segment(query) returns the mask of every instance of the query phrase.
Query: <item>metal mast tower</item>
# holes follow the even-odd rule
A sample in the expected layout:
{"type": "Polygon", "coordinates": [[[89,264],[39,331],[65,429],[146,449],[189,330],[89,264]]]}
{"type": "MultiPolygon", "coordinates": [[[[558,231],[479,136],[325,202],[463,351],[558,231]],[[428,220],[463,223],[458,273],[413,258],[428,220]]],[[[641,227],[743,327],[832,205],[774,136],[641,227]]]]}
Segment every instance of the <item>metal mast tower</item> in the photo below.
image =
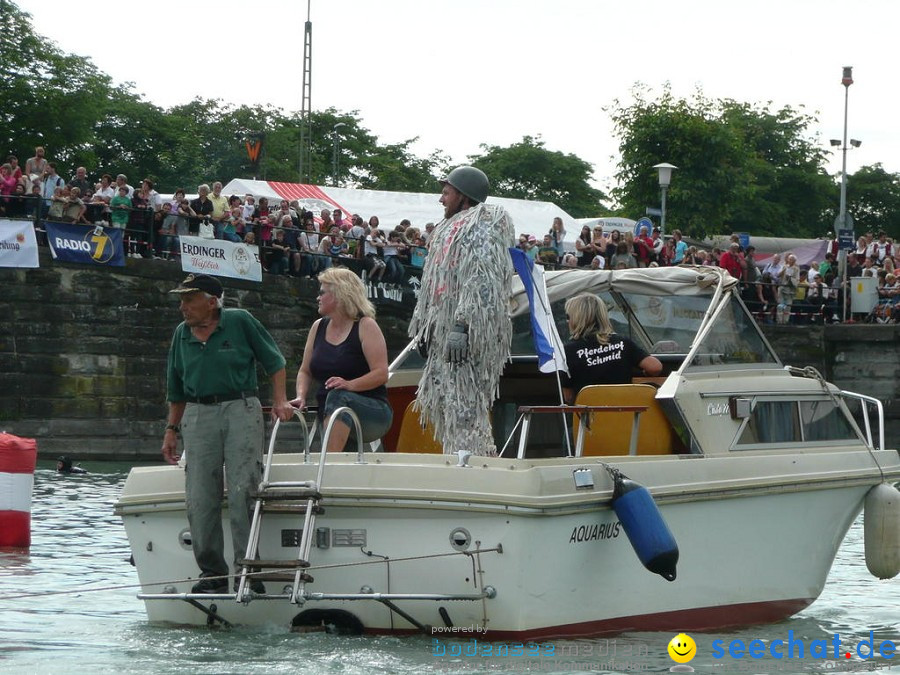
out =
{"type": "Polygon", "coordinates": [[[312,24],[310,18],[311,0],[308,0],[307,15],[307,21],[305,22],[304,39],[303,74],[302,79],[299,163],[298,167],[299,179],[301,183],[310,183],[311,161],[311,64],[312,38],[312,24]]]}

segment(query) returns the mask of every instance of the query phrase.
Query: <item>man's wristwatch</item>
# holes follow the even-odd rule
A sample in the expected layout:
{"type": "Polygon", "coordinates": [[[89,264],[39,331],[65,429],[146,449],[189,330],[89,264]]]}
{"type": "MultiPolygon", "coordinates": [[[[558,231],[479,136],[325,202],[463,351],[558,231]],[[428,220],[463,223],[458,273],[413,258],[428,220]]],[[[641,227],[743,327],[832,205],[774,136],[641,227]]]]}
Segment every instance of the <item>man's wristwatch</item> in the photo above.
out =
{"type": "Polygon", "coordinates": [[[180,433],[180,425],[168,424],[165,428],[166,431],[171,430],[177,433],[180,433]]]}

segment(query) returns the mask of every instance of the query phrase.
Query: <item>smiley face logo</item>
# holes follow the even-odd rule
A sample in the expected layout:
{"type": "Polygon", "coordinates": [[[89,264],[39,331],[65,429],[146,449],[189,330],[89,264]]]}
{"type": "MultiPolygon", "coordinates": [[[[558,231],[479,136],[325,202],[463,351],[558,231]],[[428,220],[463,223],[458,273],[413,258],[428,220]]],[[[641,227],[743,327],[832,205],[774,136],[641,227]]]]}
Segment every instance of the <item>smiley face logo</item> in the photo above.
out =
{"type": "Polygon", "coordinates": [[[673,661],[683,664],[692,660],[696,654],[696,643],[690,636],[684,633],[678,633],[668,644],[668,652],[673,661]]]}

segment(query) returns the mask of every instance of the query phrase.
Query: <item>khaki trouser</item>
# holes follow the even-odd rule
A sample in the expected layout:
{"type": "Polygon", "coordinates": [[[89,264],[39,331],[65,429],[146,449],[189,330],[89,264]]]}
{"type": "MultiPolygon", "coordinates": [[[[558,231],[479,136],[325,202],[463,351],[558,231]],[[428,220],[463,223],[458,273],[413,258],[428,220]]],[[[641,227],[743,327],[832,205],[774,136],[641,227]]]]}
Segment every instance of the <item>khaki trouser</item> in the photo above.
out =
{"type": "Polygon", "coordinates": [[[194,556],[203,576],[223,576],[228,574],[228,565],[224,556],[224,537],[222,523],[223,488],[227,486],[228,511],[235,561],[245,558],[253,501],[249,493],[259,484],[264,438],[264,426],[261,405],[258,398],[252,397],[213,405],[187,403],[181,425],[186,459],[186,502],[194,556]]]}

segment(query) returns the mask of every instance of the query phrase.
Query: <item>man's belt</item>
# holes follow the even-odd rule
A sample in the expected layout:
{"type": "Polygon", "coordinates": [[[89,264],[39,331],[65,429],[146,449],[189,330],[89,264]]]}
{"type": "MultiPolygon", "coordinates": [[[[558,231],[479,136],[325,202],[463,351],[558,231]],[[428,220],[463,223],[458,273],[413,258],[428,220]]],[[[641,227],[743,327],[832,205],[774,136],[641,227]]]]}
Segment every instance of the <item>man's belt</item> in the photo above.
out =
{"type": "Polygon", "coordinates": [[[205,405],[213,405],[226,402],[258,396],[258,390],[251,390],[242,392],[232,392],[224,394],[207,396],[193,397],[189,396],[185,398],[185,402],[190,403],[195,403],[205,405]]]}

